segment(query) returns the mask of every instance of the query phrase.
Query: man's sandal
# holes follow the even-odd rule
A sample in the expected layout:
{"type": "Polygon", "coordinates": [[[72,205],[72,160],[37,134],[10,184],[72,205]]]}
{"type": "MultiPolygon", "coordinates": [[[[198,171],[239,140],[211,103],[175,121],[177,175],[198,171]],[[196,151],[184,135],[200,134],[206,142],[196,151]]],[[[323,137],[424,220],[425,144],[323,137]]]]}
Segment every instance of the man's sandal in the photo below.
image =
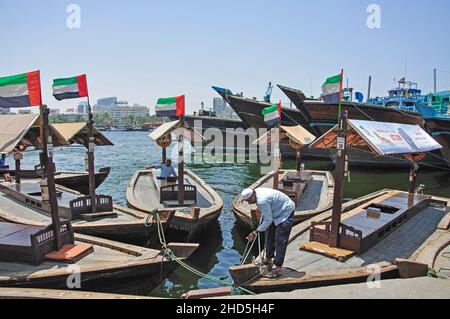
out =
{"type": "Polygon", "coordinates": [[[280,277],[281,275],[280,273],[273,271],[269,271],[261,275],[265,278],[274,279],[280,277]]]}

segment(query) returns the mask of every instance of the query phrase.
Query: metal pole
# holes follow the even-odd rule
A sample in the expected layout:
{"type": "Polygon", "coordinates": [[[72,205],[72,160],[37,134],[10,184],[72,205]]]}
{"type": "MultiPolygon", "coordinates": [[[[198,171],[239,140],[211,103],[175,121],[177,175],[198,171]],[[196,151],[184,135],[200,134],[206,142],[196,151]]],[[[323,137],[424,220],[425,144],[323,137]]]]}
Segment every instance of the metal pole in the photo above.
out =
{"type": "Polygon", "coordinates": [[[344,185],[345,164],[346,154],[346,146],[347,124],[348,113],[345,110],[340,113],[339,122],[339,131],[337,137],[337,153],[336,160],[335,183],[335,187],[334,192],[332,213],[331,230],[329,241],[329,247],[337,247],[339,242],[338,241],[340,222],[341,220],[342,204],[344,185]]]}
{"type": "Polygon", "coordinates": [[[15,181],[18,185],[19,184],[21,183],[21,178],[20,174],[21,168],[21,158],[22,154],[19,152],[15,153],[14,152],[15,166],[15,181]]]}
{"type": "Polygon", "coordinates": [[[184,138],[183,131],[184,123],[184,119],[183,115],[180,119],[180,122],[178,138],[178,196],[179,204],[183,204],[184,202],[184,138]]]}
{"type": "Polygon", "coordinates": [[[273,183],[272,188],[276,190],[278,189],[279,183],[279,172],[281,164],[281,155],[279,145],[279,130],[278,128],[274,128],[271,134],[274,136],[274,134],[277,134],[274,140],[273,138],[274,144],[274,151],[273,149],[274,155],[273,153],[274,161],[274,166],[273,183]]]}
{"type": "Polygon", "coordinates": [[[415,161],[411,161],[410,173],[409,180],[409,186],[408,190],[409,194],[414,194],[415,192],[416,179],[417,175],[416,165],[415,161]]]}
{"type": "Polygon", "coordinates": [[[298,173],[302,172],[301,171],[301,148],[297,148],[296,153],[296,168],[298,173]]]}
{"type": "Polygon", "coordinates": [[[437,82],[436,67],[434,70],[434,94],[438,93],[437,92],[437,82]]]}
{"type": "Polygon", "coordinates": [[[89,190],[91,201],[91,210],[94,214],[96,211],[96,192],[95,171],[95,167],[94,148],[95,148],[93,132],[93,116],[91,107],[89,99],[89,96],[87,96],[88,108],[88,120],[87,124],[89,132],[89,138],[87,156],[88,156],[89,180],[89,190]]]}
{"type": "MultiPolygon", "coordinates": [[[[55,239],[55,246],[58,251],[62,246],[60,235],[60,223],[56,193],[54,175],[53,150],[52,138],[50,133],[48,120],[49,110],[46,105],[41,105],[42,125],[42,147],[43,145],[42,153],[42,157],[45,163],[45,168],[46,182],[48,190],[48,200],[50,205],[50,209],[52,221],[54,227],[55,239]]],[[[42,192],[44,202],[44,191],[43,194],[42,192]]]]}
{"type": "Polygon", "coordinates": [[[372,78],[373,77],[369,76],[368,87],[367,98],[367,102],[369,101],[371,92],[371,86],[372,78]]]}

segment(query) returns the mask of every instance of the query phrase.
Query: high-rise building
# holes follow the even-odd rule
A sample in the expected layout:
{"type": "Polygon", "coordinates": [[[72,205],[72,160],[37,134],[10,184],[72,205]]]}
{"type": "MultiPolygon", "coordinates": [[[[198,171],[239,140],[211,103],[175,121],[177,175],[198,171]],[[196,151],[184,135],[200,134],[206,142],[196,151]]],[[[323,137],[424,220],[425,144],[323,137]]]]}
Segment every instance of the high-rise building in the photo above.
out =
{"type": "Polygon", "coordinates": [[[87,101],[83,101],[79,103],[77,109],[78,113],[83,114],[87,114],[88,112],[88,105],[87,101]]]}

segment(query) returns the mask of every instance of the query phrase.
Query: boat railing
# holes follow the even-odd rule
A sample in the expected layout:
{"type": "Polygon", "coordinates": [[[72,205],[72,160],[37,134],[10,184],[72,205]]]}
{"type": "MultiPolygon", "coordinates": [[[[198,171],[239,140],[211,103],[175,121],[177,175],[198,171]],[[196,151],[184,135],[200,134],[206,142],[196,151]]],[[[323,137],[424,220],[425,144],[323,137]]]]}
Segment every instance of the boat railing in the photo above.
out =
{"type": "MultiPolygon", "coordinates": [[[[91,207],[92,206],[91,201],[91,196],[83,196],[78,198],[71,200],[69,204],[72,215],[72,218],[75,218],[81,214],[87,214],[92,212],[91,207]]],[[[107,195],[95,195],[96,211],[99,212],[111,212],[113,209],[112,197],[107,195]]]]}
{"type": "MultiPolygon", "coordinates": [[[[43,262],[46,255],[53,250],[54,244],[55,234],[53,225],[50,225],[35,233],[30,235],[31,245],[31,251],[33,252],[33,256],[30,262],[34,264],[39,264],[43,262]]],[[[61,221],[60,226],[60,237],[63,245],[68,244],[74,244],[74,238],[72,226],[70,221],[61,221]]]]}
{"type": "MultiPolygon", "coordinates": [[[[179,185],[177,184],[173,184],[175,185],[170,185],[164,186],[160,188],[160,203],[174,201],[178,200],[179,185]]],[[[186,185],[185,183],[184,188],[184,198],[185,202],[192,202],[196,203],[197,201],[197,189],[195,185],[186,185]]]]}

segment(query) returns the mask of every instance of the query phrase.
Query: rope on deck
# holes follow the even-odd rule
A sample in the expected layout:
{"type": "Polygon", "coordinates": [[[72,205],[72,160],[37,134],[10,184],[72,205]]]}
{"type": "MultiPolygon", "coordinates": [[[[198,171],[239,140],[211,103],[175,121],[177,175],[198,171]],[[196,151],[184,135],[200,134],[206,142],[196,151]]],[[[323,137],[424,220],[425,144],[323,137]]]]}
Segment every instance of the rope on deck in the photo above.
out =
{"type": "MultiPolygon", "coordinates": [[[[171,249],[167,247],[164,231],[157,208],[150,213],[152,220],[156,220],[156,224],[158,236],[161,245],[164,252],[163,258],[168,256],[168,259],[177,263],[182,267],[196,275],[207,280],[218,283],[223,285],[232,287],[231,295],[238,294],[240,289],[241,290],[251,295],[256,295],[253,292],[242,287],[226,281],[212,277],[192,267],[178,258],[171,249]]],[[[146,226],[152,224],[148,224],[149,217],[147,217],[146,226]]]]}

